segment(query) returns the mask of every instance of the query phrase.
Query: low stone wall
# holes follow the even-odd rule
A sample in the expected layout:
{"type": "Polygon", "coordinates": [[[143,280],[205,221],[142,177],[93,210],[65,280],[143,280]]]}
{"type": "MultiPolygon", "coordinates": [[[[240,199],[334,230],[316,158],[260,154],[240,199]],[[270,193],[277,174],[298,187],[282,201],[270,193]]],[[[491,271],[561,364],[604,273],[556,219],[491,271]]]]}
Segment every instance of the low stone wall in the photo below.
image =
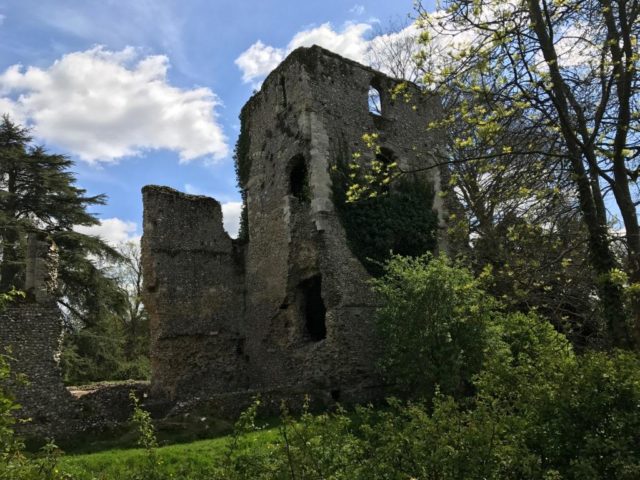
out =
{"type": "Polygon", "coordinates": [[[73,394],[77,415],[73,420],[75,424],[74,433],[98,433],[109,430],[129,421],[133,412],[133,404],[130,398],[131,391],[144,403],[149,391],[149,382],[130,381],[126,382],[97,384],[81,387],[70,387],[69,391],[73,394]]]}
{"type": "Polygon", "coordinates": [[[55,302],[36,303],[18,302],[0,312],[0,350],[9,357],[12,376],[4,387],[21,407],[14,413],[20,420],[15,427],[19,434],[28,438],[63,440],[80,433],[102,432],[128,421],[132,413],[132,403],[129,397],[131,390],[143,401],[147,396],[149,387],[148,382],[107,383],[69,389],[63,384],[61,370],[58,362],[63,329],[61,313],[55,302]]]}
{"type": "Polygon", "coordinates": [[[206,411],[216,418],[225,420],[234,421],[258,398],[260,403],[258,410],[259,416],[277,416],[281,414],[283,406],[291,413],[300,413],[306,405],[312,411],[321,411],[336,407],[338,404],[349,407],[359,404],[378,403],[385,397],[383,387],[373,388],[366,392],[358,387],[351,390],[340,390],[330,391],[314,389],[306,389],[298,387],[281,387],[265,390],[248,390],[198,397],[194,397],[187,401],[176,402],[164,418],[180,417],[195,412],[206,411]]]}
{"type": "Polygon", "coordinates": [[[62,333],[62,316],[55,303],[51,302],[40,304],[24,302],[13,305],[0,312],[0,351],[9,356],[12,378],[6,387],[14,396],[21,407],[16,413],[17,417],[30,420],[17,425],[18,430],[34,435],[45,437],[56,437],[68,429],[68,420],[76,416],[76,407],[70,394],[63,384],[58,358],[62,333]]]}

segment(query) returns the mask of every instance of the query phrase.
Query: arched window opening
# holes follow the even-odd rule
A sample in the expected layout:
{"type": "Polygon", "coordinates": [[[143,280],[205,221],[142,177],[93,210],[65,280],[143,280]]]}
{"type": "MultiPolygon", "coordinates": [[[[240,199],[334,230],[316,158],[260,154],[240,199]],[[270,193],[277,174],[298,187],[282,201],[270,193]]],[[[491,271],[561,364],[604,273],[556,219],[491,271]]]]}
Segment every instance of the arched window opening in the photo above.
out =
{"type": "Polygon", "coordinates": [[[307,202],[310,197],[309,179],[307,165],[305,159],[302,155],[297,155],[291,161],[289,193],[302,202],[307,202]]]}
{"type": "Polygon", "coordinates": [[[376,154],[376,159],[382,162],[386,167],[395,161],[395,155],[393,151],[385,147],[381,147],[379,153],[376,154]]]}
{"type": "Polygon", "coordinates": [[[304,333],[305,337],[312,341],[317,342],[326,338],[326,323],[325,325],[326,309],[322,297],[321,275],[316,275],[300,283],[299,290],[301,297],[301,311],[304,316],[304,333]]]}
{"type": "MultiPolygon", "coordinates": [[[[397,160],[395,155],[393,151],[385,147],[381,147],[379,151],[376,155],[376,160],[382,164],[383,169],[387,175],[393,175],[393,171],[388,166],[397,160]]],[[[383,193],[387,193],[389,190],[390,183],[384,183],[380,188],[383,193]]]]}
{"type": "Polygon", "coordinates": [[[379,90],[373,86],[370,86],[368,93],[368,104],[369,112],[374,115],[378,116],[382,116],[381,96],[379,90]]]}

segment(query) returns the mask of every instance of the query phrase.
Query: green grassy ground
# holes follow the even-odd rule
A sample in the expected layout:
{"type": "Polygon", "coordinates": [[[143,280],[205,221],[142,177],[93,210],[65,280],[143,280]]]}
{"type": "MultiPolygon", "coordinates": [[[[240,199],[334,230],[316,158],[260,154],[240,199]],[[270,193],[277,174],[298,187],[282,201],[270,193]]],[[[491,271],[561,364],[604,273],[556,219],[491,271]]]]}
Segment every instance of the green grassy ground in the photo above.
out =
{"type": "MultiPolygon", "coordinates": [[[[59,463],[59,470],[72,475],[75,480],[107,480],[129,478],[134,471],[144,470],[145,463],[148,461],[147,452],[141,449],[127,449],[125,450],[111,450],[89,454],[74,454],[61,456],[59,463]]],[[[210,472],[214,461],[221,459],[232,438],[227,436],[208,440],[203,440],[185,444],[178,444],[158,448],[156,452],[158,460],[161,464],[162,474],[168,478],[172,476],[177,479],[188,478],[201,478],[210,472]]],[[[267,443],[276,438],[278,428],[272,428],[249,434],[248,439],[255,440],[256,448],[264,448],[267,443]]]]}

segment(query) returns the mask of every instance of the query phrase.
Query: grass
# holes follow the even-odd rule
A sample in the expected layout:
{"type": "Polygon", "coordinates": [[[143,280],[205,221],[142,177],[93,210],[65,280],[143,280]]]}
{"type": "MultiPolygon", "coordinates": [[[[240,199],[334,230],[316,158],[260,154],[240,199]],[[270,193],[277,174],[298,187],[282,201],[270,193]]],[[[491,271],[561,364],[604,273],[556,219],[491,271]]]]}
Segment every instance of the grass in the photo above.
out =
{"type": "MultiPolygon", "coordinates": [[[[155,422],[156,432],[158,443],[163,446],[221,437],[230,434],[234,426],[229,422],[210,417],[192,415],[182,420],[162,421],[155,422]]],[[[136,426],[128,422],[119,426],[100,433],[82,434],[66,441],[57,443],[65,452],[75,454],[95,453],[106,450],[115,450],[134,449],[137,445],[138,434],[136,426]]],[[[39,448],[42,445],[35,445],[39,448]]]]}
{"type": "MultiPolygon", "coordinates": [[[[133,471],[140,471],[148,460],[148,451],[138,449],[117,449],[97,453],[64,455],[60,457],[59,466],[60,470],[73,476],[74,480],[99,480],[129,478],[133,471]]],[[[191,478],[198,478],[211,472],[215,462],[221,460],[224,456],[227,448],[232,440],[231,435],[207,440],[196,441],[188,444],[179,444],[161,447],[156,450],[157,459],[160,464],[163,477],[180,479],[191,478]]],[[[279,431],[275,426],[267,429],[248,434],[245,439],[255,442],[256,449],[263,448],[277,437],[279,431]]]]}

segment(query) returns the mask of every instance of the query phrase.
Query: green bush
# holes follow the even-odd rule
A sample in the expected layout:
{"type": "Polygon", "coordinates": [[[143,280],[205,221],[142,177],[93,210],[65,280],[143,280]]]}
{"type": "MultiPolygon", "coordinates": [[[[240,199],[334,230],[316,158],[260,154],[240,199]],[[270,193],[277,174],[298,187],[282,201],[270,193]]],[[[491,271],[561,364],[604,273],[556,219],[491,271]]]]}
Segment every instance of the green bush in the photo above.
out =
{"type": "Polygon", "coordinates": [[[496,302],[482,291],[470,271],[454,264],[443,256],[434,258],[430,254],[416,258],[394,256],[387,265],[383,276],[373,282],[375,290],[380,296],[383,303],[377,314],[377,323],[380,337],[384,339],[384,355],[381,363],[382,371],[389,382],[396,384],[402,393],[431,397],[438,385],[441,392],[447,394],[458,394],[468,392],[472,375],[480,371],[482,355],[487,339],[487,328],[496,310],[496,302]]]}
{"type": "Polygon", "coordinates": [[[297,421],[285,413],[277,439],[254,453],[256,444],[237,442],[233,470],[220,469],[220,478],[291,479],[329,478],[350,480],[407,479],[634,479],[640,476],[640,359],[629,352],[596,352],[577,357],[565,337],[558,333],[544,320],[532,315],[511,314],[497,317],[490,329],[493,335],[485,348],[486,361],[481,372],[474,377],[477,393],[473,398],[460,401],[438,392],[431,401],[405,402],[391,399],[388,409],[376,410],[371,407],[362,407],[348,414],[342,410],[320,415],[304,413],[297,421]]]}

